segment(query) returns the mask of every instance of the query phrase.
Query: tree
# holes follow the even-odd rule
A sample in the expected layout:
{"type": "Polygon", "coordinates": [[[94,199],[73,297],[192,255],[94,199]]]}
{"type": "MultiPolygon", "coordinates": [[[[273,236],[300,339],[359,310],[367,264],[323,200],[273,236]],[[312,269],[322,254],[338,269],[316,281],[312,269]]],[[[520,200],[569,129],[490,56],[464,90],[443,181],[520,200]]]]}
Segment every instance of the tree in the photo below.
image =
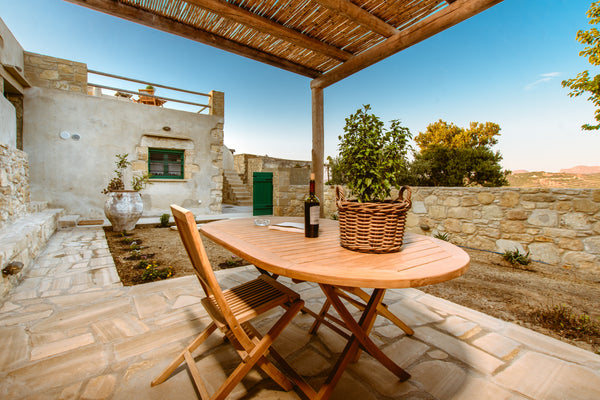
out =
{"type": "Polygon", "coordinates": [[[327,158],[330,175],[329,179],[325,184],[332,185],[342,185],[347,183],[347,179],[343,170],[340,165],[340,158],[336,156],[337,157],[333,157],[329,156],[327,158]]]}
{"type": "Polygon", "coordinates": [[[482,146],[486,147],[490,147],[497,144],[500,128],[498,124],[487,122],[483,124],[471,121],[469,129],[465,129],[457,126],[452,123],[450,124],[440,119],[439,121],[428,125],[425,132],[422,132],[414,138],[421,151],[425,151],[430,147],[439,145],[450,148],[458,148],[482,146]]]}
{"type": "MultiPolygon", "coordinates": [[[[595,119],[598,124],[594,125],[586,124],[582,125],[582,130],[596,130],[600,129],[600,75],[596,74],[594,77],[590,77],[589,71],[585,70],[577,75],[575,78],[562,81],[562,86],[571,88],[570,97],[577,97],[587,92],[591,95],[587,98],[597,107],[595,113],[595,119]]],[[[583,57],[587,57],[589,63],[594,66],[600,66],[600,33],[595,26],[587,31],[581,30],[577,32],[576,40],[587,46],[578,54],[583,57]]],[[[590,25],[597,25],[600,21],[600,1],[596,1],[591,4],[587,14],[590,25]]]]}
{"type": "Polygon", "coordinates": [[[410,184],[426,186],[468,186],[472,185],[491,186],[500,186],[508,184],[506,177],[510,172],[502,170],[500,163],[502,156],[498,151],[494,152],[491,147],[497,143],[500,129],[499,125],[488,122],[484,124],[478,123],[471,123],[468,130],[440,120],[437,122],[429,125],[425,132],[420,133],[415,139],[420,149],[410,167],[410,184]]]}

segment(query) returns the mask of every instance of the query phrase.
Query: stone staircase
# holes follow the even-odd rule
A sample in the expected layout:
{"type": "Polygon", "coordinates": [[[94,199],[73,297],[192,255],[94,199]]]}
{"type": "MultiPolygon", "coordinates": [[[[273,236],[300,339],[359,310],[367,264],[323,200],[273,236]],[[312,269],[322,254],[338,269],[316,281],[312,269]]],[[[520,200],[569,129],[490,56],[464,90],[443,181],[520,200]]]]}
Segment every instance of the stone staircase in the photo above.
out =
{"type": "Polygon", "coordinates": [[[63,213],[63,209],[48,209],[46,202],[32,202],[28,207],[29,214],[23,216],[0,228],[0,267],[2,271],[0,278],[0,302],[9,290],[18,285],[27,269],[44,249],[49,239],[59,227],[63,213]]]}
{"type": "Polygon", "coordinates": [[[229,203],[241,206],[252,206],[252,195],[247,189],[246,185],[243,183],[236,171],[232,170],[224,170],[223,195],[223,203],[229,202],[229,203]]]}

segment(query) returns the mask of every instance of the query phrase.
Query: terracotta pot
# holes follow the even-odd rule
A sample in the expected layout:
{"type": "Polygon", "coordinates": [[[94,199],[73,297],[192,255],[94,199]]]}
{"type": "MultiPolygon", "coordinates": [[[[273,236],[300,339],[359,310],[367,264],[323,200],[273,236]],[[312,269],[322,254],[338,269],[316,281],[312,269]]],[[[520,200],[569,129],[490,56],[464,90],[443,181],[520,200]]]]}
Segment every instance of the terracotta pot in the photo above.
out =
{"type": "Polygon", "coordinates": [[[131,190],[124,190],[122,191],[114,191],[109,193],[107,201],[105,202],[104,211],[106,216],[111,223],[113,230],[118,232],[125,231],[129,231],[134,229],[137,222],[142,215],[143,211],[143,201],[139,192],[131,190]]]}

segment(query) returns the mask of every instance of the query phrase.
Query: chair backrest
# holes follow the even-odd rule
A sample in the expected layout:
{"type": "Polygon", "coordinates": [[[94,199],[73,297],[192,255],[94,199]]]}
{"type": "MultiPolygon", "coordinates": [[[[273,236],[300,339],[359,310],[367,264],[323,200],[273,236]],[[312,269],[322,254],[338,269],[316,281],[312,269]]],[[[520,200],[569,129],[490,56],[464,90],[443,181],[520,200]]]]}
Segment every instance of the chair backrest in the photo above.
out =
{"type": "Polygon", "coordinates": [[[229,307],[225,300],[223,293],[216,279],[199,233],[197,225],[194,216],[192,212],[176,205],[170,205],[178,231],[187,253],[205,292],[208,297],[213,295],[222,312],[227,317],[229,307]]]}

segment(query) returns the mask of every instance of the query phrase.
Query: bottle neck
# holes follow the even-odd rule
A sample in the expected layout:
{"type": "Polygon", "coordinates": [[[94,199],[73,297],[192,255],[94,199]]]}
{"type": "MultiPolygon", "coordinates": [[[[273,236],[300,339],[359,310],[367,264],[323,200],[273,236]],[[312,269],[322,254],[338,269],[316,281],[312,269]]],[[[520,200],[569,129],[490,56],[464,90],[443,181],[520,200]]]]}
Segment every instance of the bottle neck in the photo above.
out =
{"type": "Polygon", "coordinates": [[[310,180],[309,187],[309,192],[311,195],[315,194],[315,182],[314,180],[310,180]]]}

